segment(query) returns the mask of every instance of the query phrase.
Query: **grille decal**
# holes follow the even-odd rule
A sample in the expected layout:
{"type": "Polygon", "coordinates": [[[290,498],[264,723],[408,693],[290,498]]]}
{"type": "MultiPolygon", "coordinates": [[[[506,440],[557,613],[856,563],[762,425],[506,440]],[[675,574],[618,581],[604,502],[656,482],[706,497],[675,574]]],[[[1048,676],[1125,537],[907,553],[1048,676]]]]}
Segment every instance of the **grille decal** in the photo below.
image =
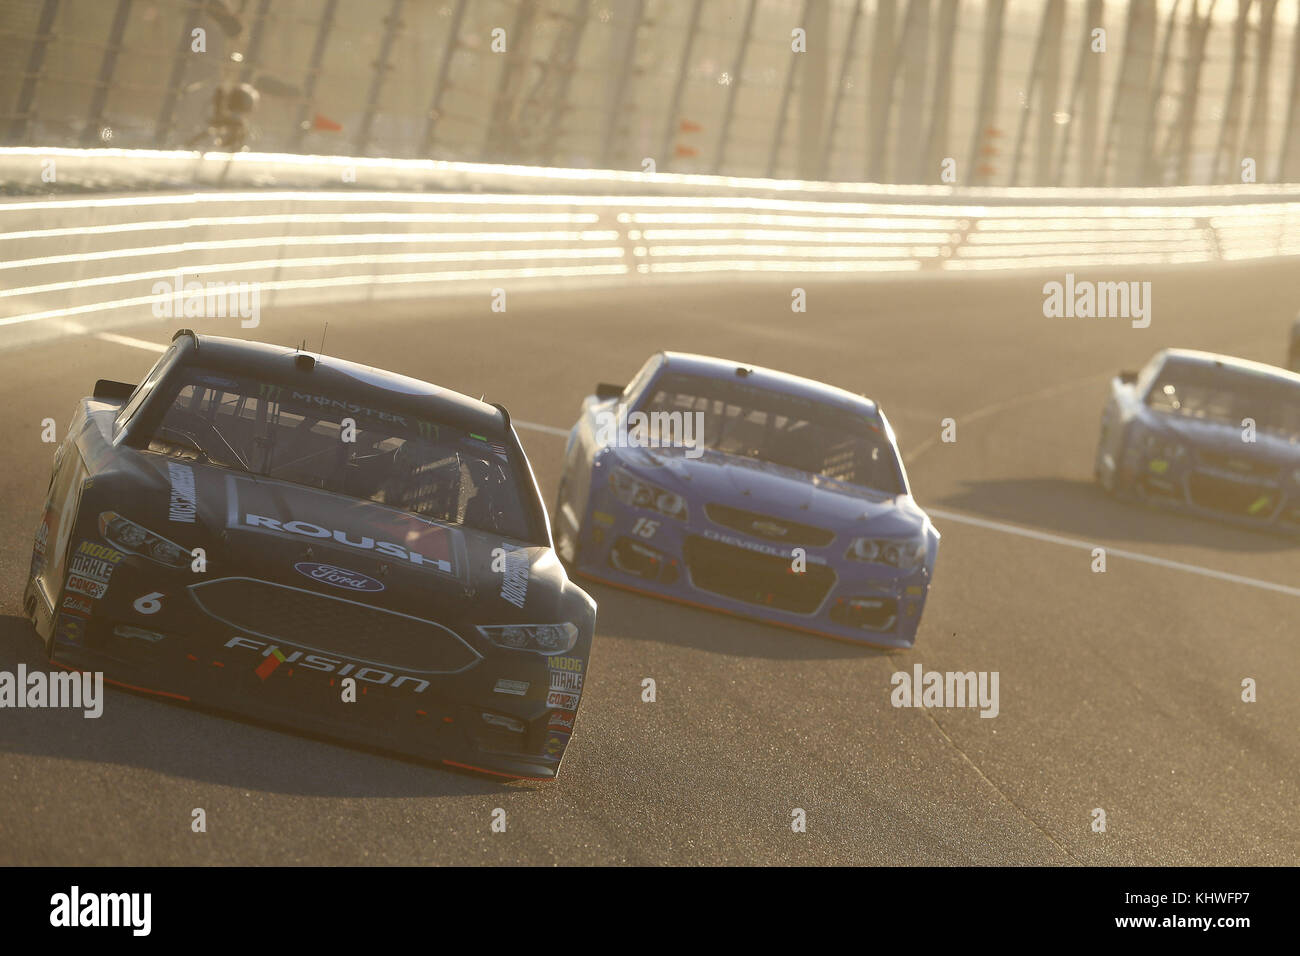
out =
{"type": "Polygon", "coordinates": [[[204,614],[240,632],[321,654],[340,656],[366,664],[424,674],[449,674],[462,672],[478,663],[483,655],[451,629],[435,622],[341,597],[254,578],[228,577],[195,583],[187,588],[192,598],[204,614]],[[266,608],[265,601],[275,599],[273,611],[266,608]],[[388,653],[376,653],[375,648],[383,650],[387,644],[388,653]],[[324,626],[313,622],[324,618],[324,626]]]}

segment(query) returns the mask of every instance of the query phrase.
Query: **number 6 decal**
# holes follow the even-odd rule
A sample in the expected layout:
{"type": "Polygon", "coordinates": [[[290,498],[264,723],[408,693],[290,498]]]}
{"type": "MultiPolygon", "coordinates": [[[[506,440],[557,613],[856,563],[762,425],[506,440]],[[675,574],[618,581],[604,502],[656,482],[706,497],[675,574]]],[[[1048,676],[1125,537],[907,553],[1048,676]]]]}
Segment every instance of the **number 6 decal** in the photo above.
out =
{"type": "Polygon", "coordinates": [[[154,614],[161,610],[162,604],[159,599],[164,596],[164,592],[152,592],[136,599],[133,605],[134,609],[141,614],[150,615],[154,614]]]}

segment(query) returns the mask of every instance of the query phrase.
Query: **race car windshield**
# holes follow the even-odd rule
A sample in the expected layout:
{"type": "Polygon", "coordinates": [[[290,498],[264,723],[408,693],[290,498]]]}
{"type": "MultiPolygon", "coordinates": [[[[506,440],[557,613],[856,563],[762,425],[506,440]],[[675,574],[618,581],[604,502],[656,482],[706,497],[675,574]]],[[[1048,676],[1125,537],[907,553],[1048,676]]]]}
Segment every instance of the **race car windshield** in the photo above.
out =
{"type": "Polygon", "coordinates": [[[235,378],[192,368],[163,400],[167,408],[147,440],[149,452],[221,466],[371,501],[445,523],[476,528],[527,541],[532,537],[515,474],[503,444],[443,423],[419,420],[407,414],[369,406],[354,397],[311,394],[269,382],[235,378]]]}
{"type": "Polygon", "coordinates": [[[905,492],[898,460],[885,434],[867,418],[819,402],[733,381],[667,372],[653,384],[636,410],[646,413],[648,442],[662,445],[680,443],[684,437],[693,437],[696,447],[776,465],[893,495],[905,492]],[[700,433],[692,435],[690,430],[699,421],[700,433]]]}
{"type": "Polygon", "coordinates": [[[1166,364],[1147,396],[1147,405],[1153,410],[1182,417],[1217,422],[1241,427],[1244,419],[1253,419],[1257,431],[1275,435],[1293,442],[1300,441],[1300,387],[1274,378],[1245,371],[1178,363],[1166,364]]]}

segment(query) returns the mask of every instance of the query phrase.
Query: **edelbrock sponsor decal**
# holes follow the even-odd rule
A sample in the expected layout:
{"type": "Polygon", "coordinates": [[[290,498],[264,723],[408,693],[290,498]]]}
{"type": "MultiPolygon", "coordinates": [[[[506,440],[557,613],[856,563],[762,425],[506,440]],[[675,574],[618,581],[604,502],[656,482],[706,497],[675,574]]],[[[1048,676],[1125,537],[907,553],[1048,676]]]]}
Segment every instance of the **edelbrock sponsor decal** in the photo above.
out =
{"type": "Polygon", "coordinates": [[[297,572],[314,580],[336,587],[355,591],[376,592],[385,590],[385,584],[364,574],[328,564],[313,562],[300,562],[293,565],[297,572]]]}
{"type": "Polygon", "coordinates": [[[62,606],[62,610],[85,617],[90,617],[93,613],[93,608],[90,602],[74,594],[70,594],[65,596],[62,606]]]}

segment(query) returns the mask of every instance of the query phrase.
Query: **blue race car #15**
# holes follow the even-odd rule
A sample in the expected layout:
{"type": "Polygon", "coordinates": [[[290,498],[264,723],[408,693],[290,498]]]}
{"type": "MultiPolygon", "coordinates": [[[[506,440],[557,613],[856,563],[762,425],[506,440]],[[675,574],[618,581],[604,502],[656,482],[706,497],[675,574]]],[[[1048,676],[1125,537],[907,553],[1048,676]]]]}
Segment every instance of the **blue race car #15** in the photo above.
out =
{"type": "Polygon", "coordinates": [[[1200,351],[1169,349],[1157,353],[1140,372],[1123,372],[1113,380],[1103,413],[1094,469],[1099,484],[1109,493],[1250,526],[1300,531],[1300,375],[1272,366],[1200,351]]]}
{"type": "Polygon", "coordinates": [[[940,535],[913,498],[891,427],[879,407],[869,399],[809,379],[705,356],[668,352],[653,355],[626,388],[605,385],[584,400],[580,418],[570,432],[554,519],[556,548],[579,575],[642,592],[818,634],[877,646],[908,647],[914,643],[933,574],[940,535]]]}
{"type": "Polygon", "coordinates": [[[79,403],[68,435],[57,451],[23,601],[55,665],[103,672],[110,681],[354,743],[512,777],[554,778],[574,728],[594,631],[595,604],[567,575],[552,549],[547,517],[533,474],[505,410],[405,376],[292,349],[206,336],[184,330],[138,387],[103,380],[79,403]]]}

